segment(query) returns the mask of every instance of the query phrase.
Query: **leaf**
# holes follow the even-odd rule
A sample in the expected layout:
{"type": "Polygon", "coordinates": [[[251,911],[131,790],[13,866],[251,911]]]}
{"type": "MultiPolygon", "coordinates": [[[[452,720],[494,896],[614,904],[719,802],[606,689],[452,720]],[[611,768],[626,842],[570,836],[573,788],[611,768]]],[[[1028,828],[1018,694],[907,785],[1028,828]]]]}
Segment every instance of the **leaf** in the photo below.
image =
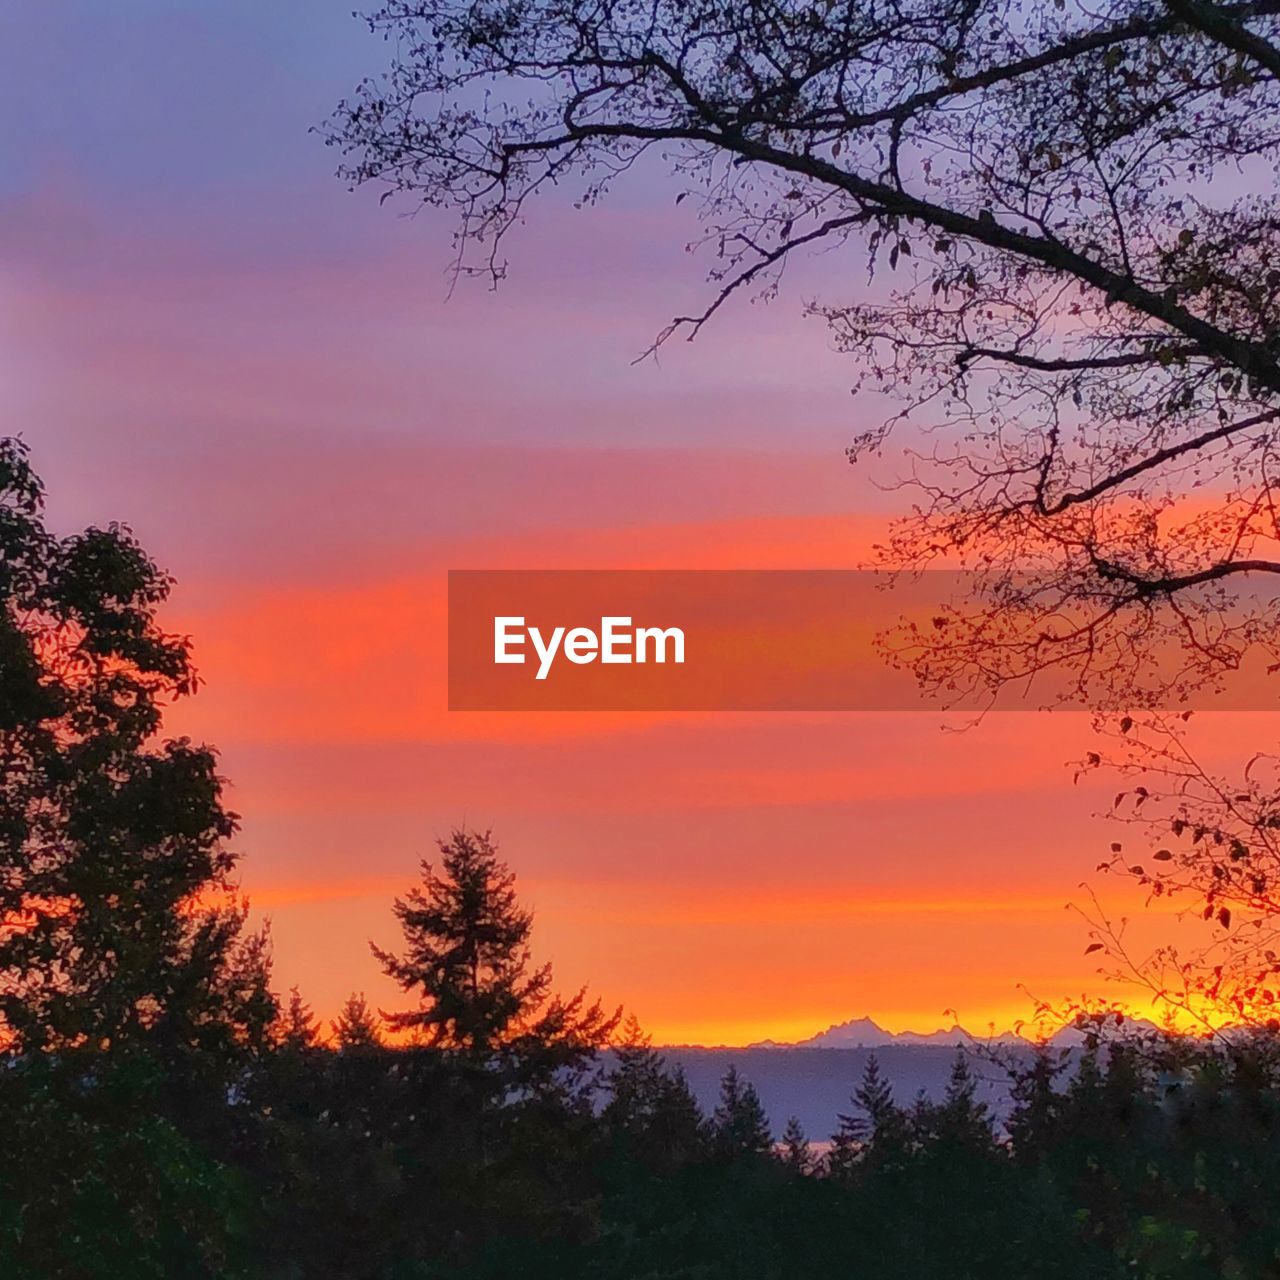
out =
{"type": "Polygon", "coordinates": [[[1154,860],[1164,862],[1171,861],[1173,856],[1170,850],[1164,849],[1159,849],[1152,856],[1154,860]]]}
{"type": "Polygon", "coordinates": [[[1084,954],[1087,955],[1097,951],[1103,949],[1103,944],[1100,942],[1094,942],[1085,948],[1084,954]]]}

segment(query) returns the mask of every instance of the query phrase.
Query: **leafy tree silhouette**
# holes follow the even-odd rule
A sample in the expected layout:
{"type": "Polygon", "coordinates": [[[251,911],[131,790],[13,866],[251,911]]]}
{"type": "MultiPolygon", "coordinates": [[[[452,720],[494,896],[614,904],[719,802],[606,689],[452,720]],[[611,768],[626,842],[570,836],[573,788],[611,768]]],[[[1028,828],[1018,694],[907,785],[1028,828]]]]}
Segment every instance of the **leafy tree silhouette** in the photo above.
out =
{"type": "Polygon", "coordinates": [[[880,276],[876,291],[812,303],[867,382],[898,400],[887,421],[856,438],[850,456],[882,455],[897,430],[929,412],[930,448],[902,441],[910,510],[884,545],[889,565],[927,568],[943,554],[975,569],[966,604],[904,633],[895,649],[930,689],[987,693],[1030,673],[1065,665],[1095,696],[1121,706],[1214,677],[1250,648],[1280,657],[1275,600],[1236,592],[1230,614],[1220,605],[1243,580],[1279,573],[1271,455],[1280,432],[1280,365],[1273,339],[1280,317],[1278,198],[1280,31],[1274,4],[1178,0],[1166,4],[928,0],[908,5],[761,6],[752,0],[599,7],[585,0],[502,8],[453,0],[392,0],[368,15],[391,49],[390,66],[338,107],[325,132],[344,157],[340,176],[458,213],[458,267],[500,281],[508,266],[500,243],[547,187],[580,180],[583,205],[594,205],[652,161],[672,174],[700,220],[694,244],[711,257],[708,304],[672,321],[654,343],[696,334],[731,297],[772,295],[788,262],[815,249],[851,258],[880,276]],[[1242,187],[1236,165],[1256,165],[1242,187]],[[1179,660],[1158,661],[1168,643],[1179,660]]]}
{"type": "Polygon", "coordinates": [[[155,742],[165,701],[192,693],[197,683],[187,640],[162,631],[155,618],[171,584],[122,525],[56,538],[43,524],[43,490],[20,441],[0,439],[0,811],[0,920],[0,1020],[21,1049],[108,1050],[145,1042],[153,1051],[226,1053],[262,1043],[275,1010],[267,988],[266,943],[242,935],[246,909],[231,881],[237,858],[226,844],[237,820],[224,806],[214,751],[184,739],[155,742]]]}
{"type": "Polygon", "coordinates": [[[0,1162],[0,1271],[17,1276],[217,1276],[234,1266],[233,1224],[244,1208],[241,1185],[228,1166],[246,1118],[227,1105],[267,1045],[277,1006],[269,987],[266,935],[244,933],[246,906],[233,885],[235,817],[224,806],[214,751],[185,739],[160,739],[163,706],[197,687],[188,641],[161,630],[156,615],[171,585],[123,525],[58,538],[43,523],[43,490],[21,441],[0,438],[0,1038],[7,1052],[0,1075],[0,1123],[6,1135],[0,1162]]]}

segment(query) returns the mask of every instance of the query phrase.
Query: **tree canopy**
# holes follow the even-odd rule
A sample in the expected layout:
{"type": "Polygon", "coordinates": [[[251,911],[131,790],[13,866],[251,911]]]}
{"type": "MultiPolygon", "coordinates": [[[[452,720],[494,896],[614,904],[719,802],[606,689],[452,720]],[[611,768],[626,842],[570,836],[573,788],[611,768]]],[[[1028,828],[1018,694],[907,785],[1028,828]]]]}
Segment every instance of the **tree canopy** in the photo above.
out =
{"type": "Polygon", "coordinates": [[[551,994],[551,965],[533,966],[529,945],[533,914],[517,902],[514,872],[500,860],[489,834],[458,829],[440,843],[439,867],[423,859],[421,884],[396,900],[393,909],[404,933],[406,949],[402,956],[373,945],[372,950],[387,972],[406,991],[421,996],[417,1007],[384,1015],[390,1028],[417,1034],[430,1046],[456,1052],[483,1062],[506,1052],[544,1070],[568,1064],[608,1040],[621,1014],[608,1015],[598,1001],[588,1005],[584,990],[565,1000],[551,994]]]}
{"type": "Polygon", "coordinates": [[[656,341],[693,334],[736,292],[770,290],[797,251],[842,249],[846,294],[813,303],[867,381],[900,399],[888,421],[861,432],[850,454],[900,447],[907,464],[896,469],[913,505],[884,547],[890,566],[962,565],[975,571],[968,602],[903,640],[898,651],[927,685],[995,690],[1027,672],[1060,667],[1092,701],[1152,699],[1214,679],[1255,646],[1276,653],[1275,607],[1268,595],[1230,594],[1233,584],[1280,572],[1272,483],[1280,400],[1280,231],[1275,174],[1280,132],[1280,4],[1196,0],[1023,3],[1018,0],[831,0],[810,4],[740,0],[541,0],[527,4],[392,0],[368,16],[392,50],[385,75],[367,80],[328,122],[327,139],[345,153],[344,176],[458,212],[460,269],[504,275],[503,236],[532,210],[531,198],[555,185],[594,205],[648,153],[671,170],[699,220],[694,240],[710,254],[711,295],[704,311],[672,320],[656,341]],[[1172,670],[1151,661],[1171,644],[1183,657],[1172,670]],[[876,279],[854,294],[853,278],[869,269],[876,279]]]}
{"type": "Polygon", "coordinates": [[[0,1025],[21,1049],[107,1049],[142,1041],[180,1053],[198,1048],[226,1051],[260,1042],[275,1011],[266,983],[265,939],[243,936],[245,908],[233,883],[235,816],[225,808],[213,750],[185,739],[159,739],[163,707],[197,685],[188,642],[159,628],[155,613],[171,583],[121,524],[58,538],[43,521],[43,489],[19,440],[0,439],[0,806],[0,1025]]]}

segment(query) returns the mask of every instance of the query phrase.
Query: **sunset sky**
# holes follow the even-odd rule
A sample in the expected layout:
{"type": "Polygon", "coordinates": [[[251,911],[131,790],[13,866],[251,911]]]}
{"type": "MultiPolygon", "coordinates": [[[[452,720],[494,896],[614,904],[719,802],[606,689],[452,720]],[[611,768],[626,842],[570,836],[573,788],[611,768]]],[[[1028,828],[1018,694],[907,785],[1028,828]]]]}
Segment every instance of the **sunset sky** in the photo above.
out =
{"type": "MultiPolygon", "coordinates": [[[[450,714],[445,708],[445,572],[452,567],[854,567],[865,559],[895,500],[843,461],[843,447],[883,407],[848,395],[854,372],[802,305],[817,290],[854,297],[867,283],[860,258],[822,259],[791,277],[773,304],[731,306],[697,340],[633,364],[666,319],[707,299],[699,261],[684,250],[696,227],[657,170],[639,172],[600,208],[576,212],[571,189],[541,199],[509,243],[510,278],[497,294],[465,281],[449,297],[450,221],[348,191],[331,176],[337,157],[308,131],[386,52],[350,14],[351,0],[61,0],[0,15],[0,394],[4,430],[29,440],[58,529],[121,518],[178,581],[166,622],[193,635],[206,689],[174,713],[170,727],[217,744],[243,826],[243,887],[274,928],[278,984],[295,984],[326,1018],[352,988],[395,1008],[366,944],[395,942],[389,907],[437,836],[460,824],[493,829],[537,915],[536,943],[567,989],[583,984],[635,1011],[660,1042],[793,1039],[864,1013],[893,1029],[938,1027],[951,1007],[973,1029],[1030,1016],[1028,996],[1061,997],[1097,984],[1081,921],[1065,909],[1115,834],[1094,816],[1116,788],[1073,786],[1070,763],[1090,747],[1085,715],[1001,713],[960,734],[936,714],[450,714]]],[[[1216,717],[1205,730],[1212,748],[1240,735],[1243,717],[1216,717]]]]}

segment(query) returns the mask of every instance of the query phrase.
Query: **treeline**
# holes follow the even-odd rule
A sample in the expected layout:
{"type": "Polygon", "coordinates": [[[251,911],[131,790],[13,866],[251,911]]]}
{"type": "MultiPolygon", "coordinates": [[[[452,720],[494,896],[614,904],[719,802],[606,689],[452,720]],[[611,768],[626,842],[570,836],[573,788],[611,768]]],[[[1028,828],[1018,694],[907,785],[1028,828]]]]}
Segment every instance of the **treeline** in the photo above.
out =
{"type": "Polygon", "coordinates": [[[713,1114],[704,1115],[679,1070],[670,1068],[633,1022],[549,993],[550,971],[529,962],[529,916],[516,902],[512,877],[486,836],[457,831],[424,870],[423,884],[396,903],[405,948],[378,953],[419,1003],[386,1019],[353,994],[326,1036],[296,990],[255,1039],[183,1048],[158,1039],[10,1054],[0,1078],[0,1274],[9,1277],[242,1277],[246,1280],[563,1277],[597,1280],[791,1280],[796,1277],[1260,1277],[1278,1274],[1280,1056],[1267,1038],[1218,1047],[1188,1040],[1109,1041],[1092,1031],[1082,1051],[1051,1050],[1007,1059],[1013,1108],[1000,1126],[976,1097],[975,1064],[1001,1065],[960,1050],[944,1098],[900,1104],[873,1056],[830,1140],[812,1144],[794,1120],[775,1136],[753,1086],[730,1068],[713,1114]]]}
{"type": "Polygon", "coordinates": [[[794,1280],[798,1277],[1247,1277],[1276,1275],[1280,1251],[1276,1125],[1280,1072],[1272,1036],[1215,1047],[1180,1041],[1090,1046],[1069,1065],[1047,1051],[1012,1069],[1013,1113],[999,1131],[975,1096],[968,1059],[959,1058],[945,1099],[902,1106],[872,1065],[828,1147],[817,1153],[794,1123],[775,1141],[753,1088],[731,1071],[710,1117],[632,1025],[582,993],[562,998],[530,952],[531,917],[487,835],[456,831],[393,910],[401,939],[374,952],[404,997],[386,1017],[355,995],[324,1037],[299,992],[281,1003],[272,986],[268,937],[248,929],[231,840],[237,830],[211,748],[161,735],[164,704],[196,687],[188,642],[157,622],[170,583],[122,526],[58,537],[43,524],[43,491],[20,442],[0,439],[0,1275],[6,1280],[538,1280],[794,1280]]]}

